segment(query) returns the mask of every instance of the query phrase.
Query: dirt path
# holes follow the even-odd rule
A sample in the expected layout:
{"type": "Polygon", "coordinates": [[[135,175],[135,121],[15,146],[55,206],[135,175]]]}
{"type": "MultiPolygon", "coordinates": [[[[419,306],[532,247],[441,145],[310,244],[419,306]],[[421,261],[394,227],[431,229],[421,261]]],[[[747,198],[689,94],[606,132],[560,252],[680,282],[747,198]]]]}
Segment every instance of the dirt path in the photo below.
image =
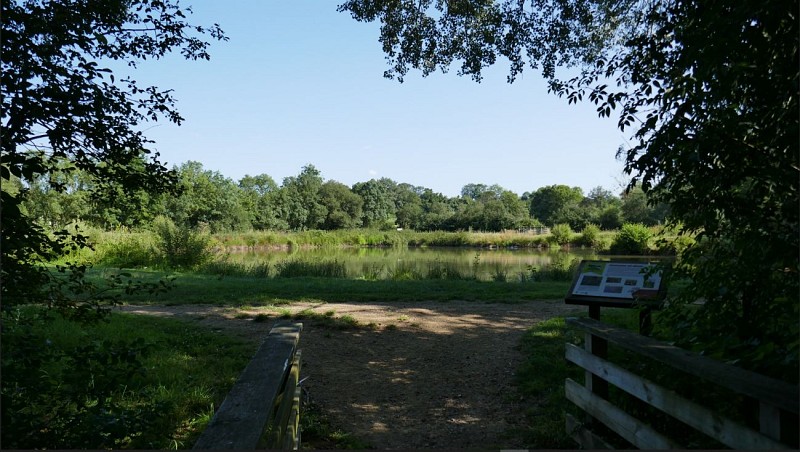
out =
{"type": "MultiPolygon", "coordinates": [[[[366,328],[337,329],[321,322],[305,322],[300,344],[303,355],[303,377],[309,377],[303,384],[312,400],[327,414],[332,423],[379,449],[406,448],[510,448],[523,446],[506,431],[520,425],[524,404],[514,386],[514,374],[522,358],[518,348],[520,338],[526,329],[537,322],[576,310],[560,301],[537,301],[518,304],[489,304],[455,301],[451,302],[375,303],[297,303],[281,308],[294,312],[304,310],[321,315],[334,311],[333,317],[341,322],[353,318],[366,328]]],[[[244,310],[200,305],[186,306],[125,306],[124,311],[188,318],[210,327],[259,342],[275,322],[256,322],[242,317],[265,313],[278,317],[281,313],[265,308],[244,310]]]]}

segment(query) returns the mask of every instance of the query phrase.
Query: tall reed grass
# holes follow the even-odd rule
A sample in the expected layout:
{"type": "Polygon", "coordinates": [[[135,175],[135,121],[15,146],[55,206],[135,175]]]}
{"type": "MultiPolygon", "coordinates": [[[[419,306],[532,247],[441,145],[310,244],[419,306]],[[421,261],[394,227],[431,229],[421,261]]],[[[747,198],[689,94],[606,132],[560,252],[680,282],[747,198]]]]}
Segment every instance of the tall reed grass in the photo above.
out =
{"type": "Polygon", "coordinates": [[[213,236],[222,247],[247,247],[258,248],[302,246],[322,247],[345,246],[394,247],[412,246],[416,247],[433,246],[456,247],[466,246],[479,247],[503,247],[540,248],[549,246],[548,235],[536,235],[528,233],[520,233],[515,231],[494,233],[472,232],[450,232],[442,231],[420,232],[408,230],[400,231],[385,231],[366,229],[356,229],[352,230],[284,232],[266,231],[255,231],[232,233],[218,233],[213,236]]]}
{"type": "Polygon", "coordinates": [[[337,260],[321,261],[319,262],[294,259],[278,263],[275,267],[275,277],[280,278],[303,277],[340,278],[347,278],[347,272],[345,264],[337,260]]]}

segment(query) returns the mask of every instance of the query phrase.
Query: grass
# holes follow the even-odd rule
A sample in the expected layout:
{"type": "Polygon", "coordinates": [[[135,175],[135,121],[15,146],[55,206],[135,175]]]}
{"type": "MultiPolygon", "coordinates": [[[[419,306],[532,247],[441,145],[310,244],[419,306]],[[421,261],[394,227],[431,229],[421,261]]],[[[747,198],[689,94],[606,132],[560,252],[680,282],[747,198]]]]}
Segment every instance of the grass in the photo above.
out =
{"type": "MultiPolygon", "coordinates": [[[[4,413],[15,413],[15,423],[4,423],[3,446],[15,448],[98,448],[96,435],[106,435],[104,427],[114,434],[113,424],[104,424],[98,420],[82,438],[68,429],[64,435],[56,435],[58,427],[51,425],[31,438],[11,428],[30,426],[22,422],[26,416],[34,417],[38,411],[51,412],[60,417],[82,416],[70,402],[84,387],[88,398],[95,397],[103,380],[94,381],[94,371],[89,373],[91,379],[81,381],[80,375],[96,367],[113,384],[115,370],[133,358],[134,349],[138,360],[134,372],[120,374],[118,386],[98,400],[88,400],[87,409],[90,413],[96,404],[108,405],[125,414],[114,422],[122,423],[127,415],[145,417],[131,425],[142,429],[118,432],[118,437],[105,437],[106,445],[115,448],[151,449],[183,449],[191,447],[255,351],[255,345],[177,320],[118,313],[113,313],[108,323],[103,322],[93,325],[81,325],[56,317],[50,322],[34,322],[29,330],[24,321],[4,322],[3,343],[3,362],[4,384],[29,385],[35,393],[17,392],[11,395],[4,393],[4,413]],[[33,372],[46,372],[53,384],[47,384],[41,379],[19,380],[14,372],[22,370],[13,360],[23,348],[22,340],[49,344],[44,355],[25,353],[24,359],[42,359],[41,367],[33,372]],[[122,344],[122,354],[96,355],[93,350],[109,350],[109,344],[122,344]]],[[[30,308],[18,312],[22,318],[31,318],[36,309],[30,308]]]]}
{"type": "Polygon", "coordinates": [[[289,309],[278,307],[273,308],[283,319],[300,320],[307,321],[319,326],[326,328],[343,330],[348,329],[354,329],[366,327],[372,328],[373,324],[364,325],[350,315],[346,315],[335,317],[335,311],[330,310],[323,313],[316,312],[310,309],[306,309],[293,313],[289,309]]]}
{"type": "MultiPolygon", "coordinates": [[[[521,347],[525,360],[517,371],[516,378],[520,393],[525,398],[527,407],[526,418],[527,427],[517,432],[524,440],[527,447],[538,449],[573,449],[577,445],[565,432],[565,413],[569,413],[581,419],[580,411],[564,397],[564,380],[569,377],[578,382],[583,382],[583,371],[576,366],[568,365],[564,359],[553,359],[563,357],[565,343],[579,344],[581,338],[576,332],[566,328],[565,317],[557,317],[539,323],[527,330],[521,342],[521,347]]],[[[631,329],[637,328],[638,314],[633,310],[607,308],[602,311],[602,321],[631,329]]]]}
{"type": "MultiPolygon", "coordinates": [[[[538,281],[498,283],[490,281],[462,280],[357,280],[338,278],[299,277],[293,278],[222,277],[193,273],[170,273],[154,270],[129,271],[136,282],[155,282],[170,275],[176,276],[172,289],[165,293],[124,295],[122,299],[126,303],[175,305],[186,304],[212,304],[236,306],[247,305],[257,306],[282,304],[299,301],[331,302],[447,301],[454,300],[513,303],[542,299],[563,298],[569,287],[569,281],[538,281]]],[[[98,279],[108,270],[92,269],[89,273],[90,278],[98,279]]]]}
{"type": "MultiPolygon", "coordinates": [[[[295,247],[329,247],[352,246],[393,247],[403,246],[492,247],[547,248],[551,246],[551,234],[538,235],[513,231],[501,232],[458,232],[436,231],[419,232],[410,230],[400,231],[384,231],[365,229],[353,230],[285,232],[267,231],[257,231],[215,234],[214,237],[221,246],[236,246],[274,248],[295,247]]],[[[600,231],[600,239],[609,242],[615,231],[600,231]]],[[[574,234],[574,238],[579,238],[581,234],[574,234]]]]}

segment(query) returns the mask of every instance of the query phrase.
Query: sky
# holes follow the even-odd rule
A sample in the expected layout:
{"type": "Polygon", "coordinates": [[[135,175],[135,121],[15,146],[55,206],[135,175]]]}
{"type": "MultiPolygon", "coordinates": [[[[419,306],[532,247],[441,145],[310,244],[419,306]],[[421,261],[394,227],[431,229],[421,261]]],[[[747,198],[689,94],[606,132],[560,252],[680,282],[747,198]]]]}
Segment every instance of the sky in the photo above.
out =
{"type": "Polygon", "coordinates": [[[234,180],[248,175],[268,174],[280,185],[285,177],[297,176],[305,165],[314,164],[325,180],[335,180],[348,185],[382,177],[431,189],[448,196],[457,196],[465,184],[497,184],[520,195],[548,185],[561,184],[581,187],[585,193],[597,185],[618,193],[623,182],[622,163],[614,158],[619,147],[627,144],[627,135],[617,129],[615,118],[599,118],[591,102],[568,105],[567,100],[548,93],[546,83],[530,68],[513,85],[506,82],[508,66],[498,59],[498,65],[487,70],[481,84],[452,72],[425,77],[412,70],[402,83],[382,77],[388,66],[379,41],[379,24],[357,22],[346,13],[338,13],[334,1],[195,0],[181,3],[193,7],[189,22],[203,26],[218,23],[230,39],[226,42],[214,41],[210,47],[211,61],[187,61],[177,55],[144,64],[130,74],[140,83],[173,89],[178,109],[186,121],[179,127],[165,121],[146,124],[143,129],[169,167],[191,160],[234,180]]]}

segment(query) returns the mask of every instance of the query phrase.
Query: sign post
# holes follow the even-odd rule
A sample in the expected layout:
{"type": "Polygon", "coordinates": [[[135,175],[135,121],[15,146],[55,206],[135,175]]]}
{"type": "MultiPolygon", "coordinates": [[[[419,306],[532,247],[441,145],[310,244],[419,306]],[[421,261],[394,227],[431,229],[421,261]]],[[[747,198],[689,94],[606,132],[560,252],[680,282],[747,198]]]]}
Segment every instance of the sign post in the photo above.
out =
{"type": "Polygon", "coordinates": [[[589,317],[599,320],[601,307],[641,308],[639,324],[641,334],[649,335],[652,328],[651,319],[651,310],[660,308],[666,293],[666,287],[662,282],[662,274],[654,263],[627,261],[597,261],[584,260],[580,264],[564,303],[569,304],[585,305],[589,307],[589,317]]]}

